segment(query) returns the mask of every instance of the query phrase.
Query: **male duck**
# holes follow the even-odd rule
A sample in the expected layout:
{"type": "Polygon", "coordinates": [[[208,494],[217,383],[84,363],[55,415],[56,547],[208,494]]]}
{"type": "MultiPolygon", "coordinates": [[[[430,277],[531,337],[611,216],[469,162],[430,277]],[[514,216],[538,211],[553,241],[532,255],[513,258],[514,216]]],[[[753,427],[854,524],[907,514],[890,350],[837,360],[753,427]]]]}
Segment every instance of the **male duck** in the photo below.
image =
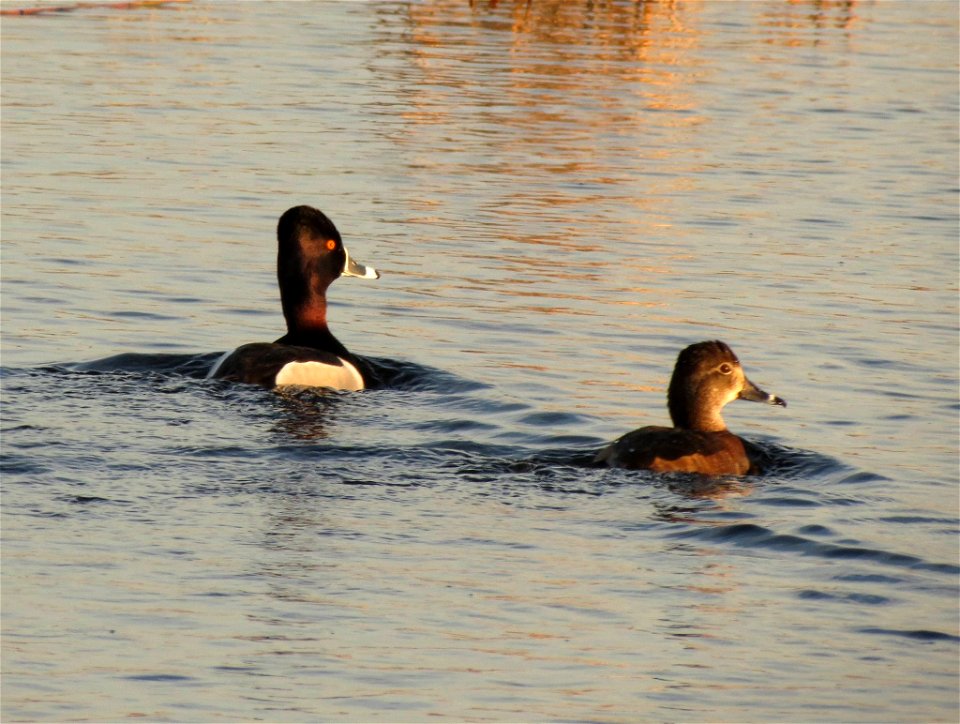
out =
{"type": "Polygon", "coordinates": [[[297,206],[288,210],[280,217],[277,229],[278,247],[277,272],[283,312],[288,332],[275,343],[247,343],[219,360],[207,376],[267,386],[295,385],[314,386],[343,390],[362,390],[369,385],[368,375],[362,371],[363,365],[332,334],[327,325],[326,290],[340,275],[371,279],[380,278],[376,270],[358,263],[350,257],[334,224],[320,211],[309,206],[297,206]]]}
{"type": "Polygon", "coordinates": [[[630,432],[611,443],[597,454],[595,462],[623,468],[652,470],[658,472],[684,472],[711,475],[739,475],[760,473],[760,464],[755,446],[728,431],[721,415],[722,408],[732,400],[743,399],[787,407],[784,400],[761,390],[746,378],[738,359],[729,346],[720,341],[706,341],[688,346],[678,356],[668,390],[668,407],[674,427],[647,426],[630,432]]]}

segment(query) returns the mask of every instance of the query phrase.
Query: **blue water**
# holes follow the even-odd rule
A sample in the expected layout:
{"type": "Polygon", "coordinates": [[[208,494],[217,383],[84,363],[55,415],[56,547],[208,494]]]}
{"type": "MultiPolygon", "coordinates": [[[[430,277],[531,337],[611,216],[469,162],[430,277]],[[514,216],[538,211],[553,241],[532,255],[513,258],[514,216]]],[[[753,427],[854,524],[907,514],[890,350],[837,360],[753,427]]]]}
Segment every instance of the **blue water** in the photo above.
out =
{"type": "Polygon", "coordinates": [[[960,707],[958,577],[958,20],[952,3],[315,2],[307,4],[187,2],[152,8],[98,8],[2,20],[2,686],[1,716],[5,720],[292,721],[956,721],[960,707]],[[297,203],[315,204],[334,219],[353,255],[384,273],[380,281],[340,280],[330,290],[332,329],[351,351],[371,358],[388,384],[362,393],[274,391],[204,379],[210,364],[226,349],[283,334],[274,274],[276,217],[297,203]],[[665,388],[678,350],[712,337],[730,343],[757,385],[788,400],[788,409],[734,402],[724,413],[730,428],[762,446],[774,465],[764,477],[706,479],[594,468],[588,462],[603,444],[638,425],[666,423],[665,388]]]}

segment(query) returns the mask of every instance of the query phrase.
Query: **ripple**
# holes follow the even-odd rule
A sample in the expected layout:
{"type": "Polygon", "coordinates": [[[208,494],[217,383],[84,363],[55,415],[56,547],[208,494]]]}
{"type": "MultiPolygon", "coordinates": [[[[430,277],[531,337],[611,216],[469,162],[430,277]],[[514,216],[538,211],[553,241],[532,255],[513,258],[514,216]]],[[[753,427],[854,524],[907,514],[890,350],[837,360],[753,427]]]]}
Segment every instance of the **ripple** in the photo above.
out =
{"type": "Polygon", "coordinates": [[[882,595],[855,593],[845,593],[841,594],[834,592],[827,592],[810,589],[805,589],[797,592],[797,597],[804,600],[834,601],[870,605],[881,605],[891,603],[892,599],[882,595]]]}
{"type": "Polygon", "coordinates": [[[876,635],[902,637],[914,640],[926,642],[943,641],[960,642],[960,636],[943,632],[923,629],[913,630],[904,630],[890,629],[875,627],[864,627],[856,630],[861,633],[876,635]]]}
{"type": "Polygon", "coordinates": [[[144,674],[140,675],[133,675],[121,677],[126,680],[160,683],[181,683],[185,682],[196,681],[195,677],[171,674],[144,674]]]}
{"type": "Polygon", "coordinates": [[[848,573],[850,574],[840,574],[833,577],[834,580],[849,582],[878,583],[895,585],[903,582],[902,578],[879,574],[848,573]]]}
{"type": "Polygon", "coordinates": [[[916,556],[853,545],[841,545],[817,541],[801,536],[777,533],[763,526],[752,523],[741,523],[732,525],[697,528],[671,533],[669,537],[683,539],[694,539],[712,542],[728,543],[733,545],[767,550],[796,552],[806,556],[815,556],[829,559],[866,560],[886,565],[932,571],[952,575],[960,574],[960,567],[950,564],[930,563],[916,556]]]}
{"type": "Polygon", "coordinates": [[[201,354],[143,353],[123,353],[92,361],[75,363],[63,363],[51,368],[64,373],[116,373],[120,372],[137,373],[154,373],[170,375],[179,375],[203,379],[213,362],[223,353],[214,352],[201,354]]]}
{"type": "Polygon", "coordinates": [[[818,507],[824,505],[820,501],[796,497],[775,496],[773,497],[765,497],[760,500],[760,504],[776,507],[818,507]]]}
{"type": "Polygon", "coordinates": [[[875,483],[882,482],[890,482],[891,478],[879,474],[863,471],[858,471],[849,474],[838,480],[836,484],[841,484],[845,485],[852,484],[875,483]]]}
{"type": "Polygon", "coordinates": [[[543,427],[552,428],[560,426],[575,425],[582,422],[582,416],[576,414],[561,412],[535,412],[523,416],[518,420],[522,424],[537,427],[543,427]]]}
{"type": "Polygon", "coordinates": [[[760,463],[764,471],[764,477],[774,477],[785,480],[802,479],[830,476],[846,468],[843,464],[831,457],[818,452],[791,447],[771,440],[751,440],[752,445],[758,450],[760,463]]]}
{"type": "Polygon", "coordinates": [[[121,502],[106,498],[95,496],[72,495],[59,498],[61,501],[78,505],[85,505],[105,503],[110,504],[121,502]]]}
{"type": "Polygon", "coordinates": [[[400,360],[369,356],[363,358],[370,366],[377,381],[374,387],[415,391],[441,391],[451,394],[462,394],[476,392],[480,390],[489,389],[488,385],[475,381],[466,379],[437,368],[400,360]]]}

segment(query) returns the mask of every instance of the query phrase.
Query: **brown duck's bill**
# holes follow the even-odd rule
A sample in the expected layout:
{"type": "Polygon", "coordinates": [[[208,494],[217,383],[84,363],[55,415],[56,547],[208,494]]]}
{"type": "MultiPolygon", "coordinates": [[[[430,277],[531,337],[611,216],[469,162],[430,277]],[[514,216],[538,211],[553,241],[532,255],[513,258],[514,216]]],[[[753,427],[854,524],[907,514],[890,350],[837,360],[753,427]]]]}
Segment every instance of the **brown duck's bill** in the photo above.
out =
{"type": "Polygon", "coordinates": [[[745,384],[738,396],[739,399],[766,403],[772,405],[787,406],[786,401],[779,397],[765,392],[752,383],[749,379],[744,379],[745,384]]]}
{"type": "Polygon", "coordinates": [[[344,276],[348,276],[366,279],[377,279],[381,276],[378,271],[372,267],[366,266],[352,259],[348,251],[344,247],[345,257],[346,257],[343,269],[341,273],[344,276]]]}

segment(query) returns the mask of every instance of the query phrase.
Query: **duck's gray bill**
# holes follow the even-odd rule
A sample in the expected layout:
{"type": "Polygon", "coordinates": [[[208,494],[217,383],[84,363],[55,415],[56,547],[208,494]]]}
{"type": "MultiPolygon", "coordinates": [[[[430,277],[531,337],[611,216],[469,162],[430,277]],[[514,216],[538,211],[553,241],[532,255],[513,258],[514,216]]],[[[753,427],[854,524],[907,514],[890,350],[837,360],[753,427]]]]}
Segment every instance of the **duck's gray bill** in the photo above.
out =
{"type": "Polygon", "coordinates": [[[342,275],[367,279],[377,279],[381,276],[378,271],[372,267],[369,267],[359,263],[352,259],[348,251],[344,249],[346,257],[344,267],[342,271],[342,275]]]}
{"type": "Polygon", "coordinates": [[[777,396],[765,392],[752,383],[752,382],[746,378],[744,388],[739,394],[738,397],[745,400],[759,402],[786,407],[787,404],[785,400],[777,396]]]}

